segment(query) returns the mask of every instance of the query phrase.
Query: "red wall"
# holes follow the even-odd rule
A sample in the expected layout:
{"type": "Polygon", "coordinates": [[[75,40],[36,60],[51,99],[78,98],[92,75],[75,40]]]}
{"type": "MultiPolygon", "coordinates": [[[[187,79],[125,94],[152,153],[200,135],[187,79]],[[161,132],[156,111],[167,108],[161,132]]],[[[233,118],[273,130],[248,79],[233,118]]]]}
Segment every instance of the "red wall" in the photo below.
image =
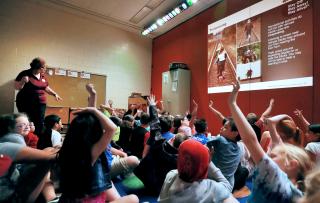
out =
{"type": "MultiPolygon", "coordinates": [[[[258,2],[258,0],[225,0],[213,7],[208,9],[165,34],[153,40],[152,62],[151,91],[157,98],[161,98],[162,90],[161,88],[162,72],[167,71],[170,63],[176,61],[188,64],[191,74],[191,93],[190,104],[193,98],[199,102],[199,106],[198,117],[202,117],[207,119],[209,126],[209,130],[213,133],[218,133],[221,126],[221,124],[208,109],[208,103],[211,98],[214,102],[214,106],[225,115],[230,115],[227,103],[228,93],[212,94],[207,94],[207,26],[213,22],[225,17],[258,2]]],[[[320,32],[319,26],[320,20],[320,15],[318,14],[320,10],[320,1],[313,0],[314,22],[314,69],[314,87],[293,88],[269,90],[245,92],[240,93],[238,99],[238,103],[245,114],[249,112],[254,112],[260,115],[268,105],[270,98],[275,98],[275,106],[272,114],[286,113],[293,116],[293,110],[296,108],[302,109],[304,114],[309,121],[314,122],[320,122],[320,96],[319,92],[320,88],[320,83],[318,82],[320,78],[320,38],[319,40],[320,32]]]]}

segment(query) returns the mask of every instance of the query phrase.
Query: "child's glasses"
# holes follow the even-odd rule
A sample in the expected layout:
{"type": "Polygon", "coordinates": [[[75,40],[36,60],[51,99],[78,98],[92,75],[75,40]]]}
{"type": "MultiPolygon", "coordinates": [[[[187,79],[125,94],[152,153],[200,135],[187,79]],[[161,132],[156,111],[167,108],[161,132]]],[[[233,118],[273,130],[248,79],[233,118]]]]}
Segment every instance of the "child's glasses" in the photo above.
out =
{"type": "Polygon", "coordinates": [[[27,127],[28,127],[32,126],[28,124],[30,123],[23,123],[16,125],[16,128],[21,129],[23,129],[27,127]]]}

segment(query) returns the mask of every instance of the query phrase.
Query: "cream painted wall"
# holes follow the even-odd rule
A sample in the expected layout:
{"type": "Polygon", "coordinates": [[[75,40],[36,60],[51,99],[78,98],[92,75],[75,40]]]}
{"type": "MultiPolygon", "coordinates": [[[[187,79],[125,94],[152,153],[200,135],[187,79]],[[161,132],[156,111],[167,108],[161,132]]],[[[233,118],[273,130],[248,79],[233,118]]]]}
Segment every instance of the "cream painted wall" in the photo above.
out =
{"type": "Polygon", "coordinates": [[[29,68],[29,64],[33,58],[39,56],[45,58],[49,66],[58,67],[107,75],[107,98],[113,100],[117,107],[127,108],[128,96],[133,92],[140,92],[144,94],[149,94],[151,83],[151,63],[152,41],[137,34],[131,33],[109,25],[103,24],[93,20],[66,12],[56,8],[47,6],[32,0],[0,0],[0,114],[13,112],[14,104],[14,94],[13,81],[17,74],[24,69],[29,68]]]}

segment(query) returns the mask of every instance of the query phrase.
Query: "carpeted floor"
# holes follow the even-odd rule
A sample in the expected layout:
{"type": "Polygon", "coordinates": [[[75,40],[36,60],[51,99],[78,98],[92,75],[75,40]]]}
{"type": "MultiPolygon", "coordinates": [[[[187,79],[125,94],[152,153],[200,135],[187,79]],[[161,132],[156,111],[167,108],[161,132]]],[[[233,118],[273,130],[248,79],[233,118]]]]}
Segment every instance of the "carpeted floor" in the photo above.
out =
{"type": "MultiPolygon", "coordinates": [[[[123,179],[120,178],[113,180],[115,186],[121,196],[124,196],[130,194],[136,194],[139,198],[140,202],[145,203],[152,203],[157,202],[157,197],[146,194],[143,183],[133,174],[123,179]]],[[[246,184],[246,188],[244,188],[236,193],[235,192],[235,196],[239,197],[236,199],[241,203],[245,203],[247,200],[251,190],[252,190],[252,184],[251,180],[248,180],[246,184]]]]}

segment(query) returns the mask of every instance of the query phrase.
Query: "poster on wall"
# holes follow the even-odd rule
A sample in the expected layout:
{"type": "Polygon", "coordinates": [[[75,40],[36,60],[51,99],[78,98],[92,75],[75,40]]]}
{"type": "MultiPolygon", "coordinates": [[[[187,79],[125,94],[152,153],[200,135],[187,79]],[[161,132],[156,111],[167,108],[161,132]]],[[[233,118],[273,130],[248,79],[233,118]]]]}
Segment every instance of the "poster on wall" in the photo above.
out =
{"type": "Polygon", "coordinates": [[[65,69],[57,68],[55,70],[55,75],[66,76],[66,70],[65,69]]]}
{"type": "Polygon", "coordinates": [[[82,72],[80,74],[80,78],[86,79],[90,79],[91,75],[90,73],[82,72]]]}
{"type": "Polygon", "coordinates": [[[68,70],[67,73],[68,77],[78,77],[78,72],[76,71],[68,70]]]}
{"type": "Polygon", "coordinates": [[[249,7],[209,25],[208,30],[208,93],[229,92],[232,88],[231,83],[235,81],[236,77],[240,79],[242,91],[308,86],[312,86],[313,78],[313,43],[312,0],[263,0],[249,7]]]}

